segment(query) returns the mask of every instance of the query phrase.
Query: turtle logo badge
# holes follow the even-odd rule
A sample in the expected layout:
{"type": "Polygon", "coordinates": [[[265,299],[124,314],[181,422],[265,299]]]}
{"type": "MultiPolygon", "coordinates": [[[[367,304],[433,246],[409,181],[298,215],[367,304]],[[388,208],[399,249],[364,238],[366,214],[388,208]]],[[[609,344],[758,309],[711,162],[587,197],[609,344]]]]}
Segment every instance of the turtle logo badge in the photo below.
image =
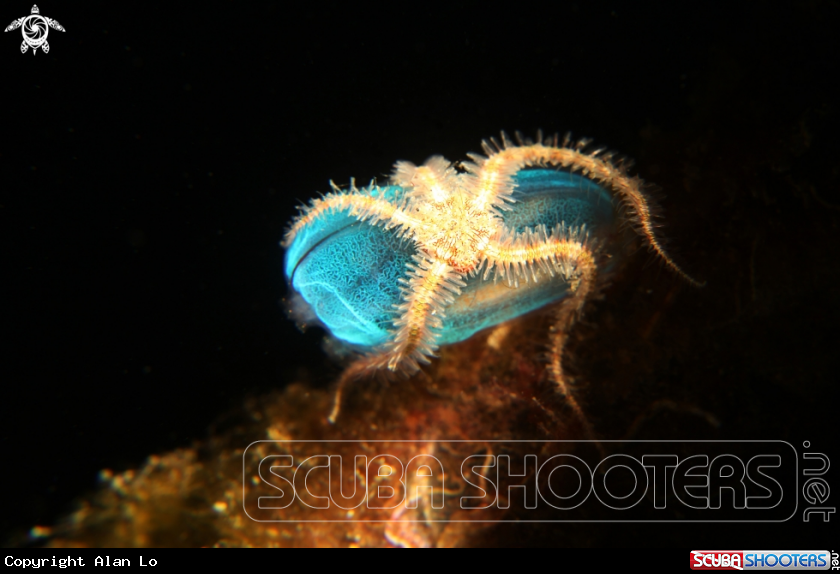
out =
{"type": "Polygon", "coordinates": [[[37,5],[33,5],[30,15],[13,21],[10,25],[5,28],[4,32],[8,32],[22,27],[23,41],[20,48],[22,53],[26,53],[27,49],[31,47],[34,55],[39,47],[42,49],[45,54],[49,52],[49,45],[47,41],[48,32],[50,27],[63,33],[65,30],[57,21],[40,15],[37,5]]]}

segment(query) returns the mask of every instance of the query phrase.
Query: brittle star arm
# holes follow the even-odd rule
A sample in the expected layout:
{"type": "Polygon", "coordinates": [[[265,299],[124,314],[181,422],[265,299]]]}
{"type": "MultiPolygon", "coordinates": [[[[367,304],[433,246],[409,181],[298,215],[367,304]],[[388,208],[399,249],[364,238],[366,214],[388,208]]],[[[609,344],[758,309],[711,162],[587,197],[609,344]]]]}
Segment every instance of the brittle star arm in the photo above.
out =
{"type": "Polygon", "coordinates": [[[286,248],[293,242],[295,237],[300,230],[311,224],[319,218],[329,213],[345,211],[350,215],[357,218],[361,221],[369,221],[373,224],[382,224],[385,228],[400,227],[400,235],[411,234],[421,226],[421,222],[407,213],[403,207],[385,200],[362,193],[347,193],[339,191],[329,193],[322,198],[313,200],[294,221],[291,227],[286,233],[283,244],[286,248]]]}
{"type": "Polygon", "coordinates": [[[407,279],[401,279],[402,287],[402,303],[396,307],[401,316],[394,322],[396,330],[393,341],[386,350],[381,361],[392,371],[402,370],[406,372],[417,371],[420,362],[427,364],[437,348],[436,340],[441,329],[444,316],[444,308],[451,303],[465,285],[462,274],[446,264],[423,255],[416,255],[407,275],[407,279]]]}
{"type": "Polygon", "coordinates": [[[340,412],[344,386],[351,380],[366,372],[374,371],[384,367],[393,372],[413,373],[419,369],[419,363],[430,363],[428,357],[433,355],[437,347],[436,341],[444,316],[444,307],[454,301],[454,296],[460,293],[460,289],[465,286],[462,275],[446,264],[421,255],[414,255],[414,262],[408,265],[407,279],[400,279],[402,304],[394,305],[401,315],[394,321],[395,331],[392,340],[381,354],[362,358],[346,369],[339,381],[334,397],[331,411],[326,420],[334,425],[340,412]]]}
{"type": "Polygon", "coordinates": [[[492,206],[497,207],[510,200],[513,192],[512,177],[518,171],[527,167],[557,166],[575,171],[580,171],[583,175],[612,189],[627,207],[631,217],[637,225],[639,233],[645,238],[651,248],[671,270],[691,284],[698,287],[705,284],[692,278],[679,267],[666,252],[655,232],[650,204],[643,191],[644,183],[640,178],[627,176],[625,167],[620,163],[616,165],[610,160],[611,156],[598,157],[603,150],[598,150],[588,153],[582,151],[588,142],[582,141],[573,148],[568,146],[568,140],[558,147],[556,136],[546,146],[539,141],[535,144],[517,146],[511,143],[503,132],[501,145],[495,141],[482,143],[488,157],[469,154],[474,163],[465,167],[477,176],[472,190],[474,203],[481,208],[492,206]]]}
{"type": "Polygon", "coordinates": [[[523,276],[527,279],[529,272],[536,278],[535,266],[551,274],[558,271],[570,284],[570,296],[560,304],[557,319],[551,331],[550,358],[549,370],[551,378],[574,412],[590,439],[594,439],[594,432],[580,405],[575,398],[564,374],[562,363],[563,352],[568,332],[583,309],[585,303],[595,290],[597,267],[593,253],[586,244],[585,235],[581,230],[573,229],[568,231],[559,224],[549,236],[543,227],[520,234],[514,239],[503,243],[491,242],[486,249],[487,265],[485,277],[494,269],[501,273],[505,272],[523,276]]]}
{"type": "Polygon", "coordinates": [[[459,179],[450,162],[442,156],[431,156],[422,166],[416,166],[411,162],[399,161],[395,164],[391,179],[392,184],[404,187],[409,189],[408,197],[412,200],[419,200],[423,203],[437,204],[445,202],[457,187],[459,179]]]}

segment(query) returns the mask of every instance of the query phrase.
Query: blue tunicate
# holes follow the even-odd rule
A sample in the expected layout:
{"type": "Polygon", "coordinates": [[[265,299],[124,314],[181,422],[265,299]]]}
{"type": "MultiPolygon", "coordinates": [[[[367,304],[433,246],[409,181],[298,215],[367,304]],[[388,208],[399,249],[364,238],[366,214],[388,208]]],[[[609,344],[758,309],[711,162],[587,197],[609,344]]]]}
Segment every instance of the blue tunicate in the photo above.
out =
{"type": "MultiPolygon", "coordinates": [[[[406,278],[408,266],[417,251],[416,245],[409,238],[399,238],[396,230],[363,222],[340,211],[321,215],[298,232],[286,253],[285,274],[292,288],[303,298],[320,321],[335,337],[361,349],[372,349],[385,343],[391,338],[398,315],[395,306],[401,303],[401,278],[406,278]]],[[[501,213],[504,224],[510,231],[521,232],[542,224],[550,230],[560,223],[573,228],[585,225],[591,238],[602,241],[614,231],[616,217],[611,195],[599,185],[583,176],[549,168],[526,168],[515,174],[514,203],[501,213]]],[[[568,286],[561,276],[546,277],[514,287],[504,281],[484,280],[480,274],[465,278],[467,285],[448,308],[436,341],[441,345],[464,340],[478,331],[532,311],[564,297],[568,286]]],[[[400,203],[406,191],[397,185],[360,192],[379,195],[391,202],[400,203]]]]}

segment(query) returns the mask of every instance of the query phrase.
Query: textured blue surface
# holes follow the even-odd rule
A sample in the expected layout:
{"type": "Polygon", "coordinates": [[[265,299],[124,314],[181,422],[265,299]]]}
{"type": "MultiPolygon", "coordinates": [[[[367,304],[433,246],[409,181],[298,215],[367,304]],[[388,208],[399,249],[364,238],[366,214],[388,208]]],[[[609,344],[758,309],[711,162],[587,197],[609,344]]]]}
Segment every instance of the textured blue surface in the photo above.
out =
{"type": "MultiPolygon", "coordinates": [[[[360,222],[342,213],[335,213],[320,218],[299,232],[286,254],[285,273],[293,289],[299,293],[334,336],[359,347],[372,348],[389,341],[396,313],[393,306],[401,302],[398,278],[406,276],[407,265],[417,250],[411,240],[397,238],[394,231],[360,222]]],[[[603,188],[581,176],[545,168],[528,168],[515,175],[517,186],[513,196],[516,201],[502,216],[506,226],[517,231],[543,223],[550,229],[560,222],[573,227],[584,224],[595,237],[604,236],[612,231],[615,217],[611,197],[603,188]]],[[[446,344],[463,340],[480,330],[526,313],[562,298],[566,291],[566,284],[558,277],[512,287],[503,281],[483,280],[478,276],[467,278],[467,286],[453,304],[448,307],[438,342],[446,344]]],[[[391,186],[380,191],[390,200],[401,198],[403,189],[391,186]]]]}

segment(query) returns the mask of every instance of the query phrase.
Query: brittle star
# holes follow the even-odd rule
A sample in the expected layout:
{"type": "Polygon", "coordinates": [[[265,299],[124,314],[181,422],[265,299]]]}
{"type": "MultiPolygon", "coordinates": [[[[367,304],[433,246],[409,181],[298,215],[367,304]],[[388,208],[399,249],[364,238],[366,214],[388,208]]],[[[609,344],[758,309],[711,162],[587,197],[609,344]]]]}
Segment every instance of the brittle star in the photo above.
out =
{"type": "MultiPolygon", "coordinates": [[[[397,199],[368,189],[343,191],[331,183],[333,191],[320,199],[313,200],[294,221],[283,242],[290,247],[297,234],[318,219],[337,212],[392,230],[416,244],[416,254],[400,284],[401,299],[390,342],[381,351],[354,364],[343,377],[376,368],[411,374],[434,355],[445,310],[460,294],[468,275],[480,275],[483,280],[503,279],[516,288],[521,282],[538,281],[542,274],[562,277],[569,286],[570,296],[562,301],[550,338],[550,376],[591,436],[591,429],[570,389],[561,364],[567,333],[596,289],[598,247],[583,228],[559,224],[548,230],[544,224],[518,232],[505,226],[501,213],[514,201],[514,174],[528,167],[551,167],[579,173],[613,192],[625,206],[625,216],[663,263],[692,285],[701,286],[672,260],[655,234],[650,203],[645,194],[643,181],[626,173],[628,164],[601,150],[587,151],[588,140],[571,144],[568,136],[561,143],[556,135],[545,139],[538,133],[535,142],[516,133],[517,145],[502,131],[501,141],[492,138],[481,143],[487,155],[469,154],[471,161],[459,164],[460,170],[442,156],[433,156],[420,167],[405,161],[397,162],[390,183],[409,191],[397,199]]],[[[331,420],[336,418],[341,386],[331,420]]]]}

